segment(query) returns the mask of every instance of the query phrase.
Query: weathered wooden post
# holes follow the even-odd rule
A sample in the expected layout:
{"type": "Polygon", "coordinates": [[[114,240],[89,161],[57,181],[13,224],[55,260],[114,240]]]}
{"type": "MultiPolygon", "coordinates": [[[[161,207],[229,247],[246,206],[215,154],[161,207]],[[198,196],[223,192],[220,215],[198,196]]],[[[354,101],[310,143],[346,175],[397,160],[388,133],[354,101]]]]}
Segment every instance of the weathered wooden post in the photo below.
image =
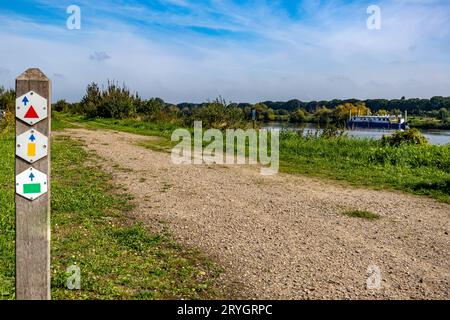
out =
{"type": "Polygon", "coordinates": [[[16,78],[16,151],[15,166],[16,178],[15,182],[16,192],[15,200],[16,208],[16,299],[23,300],[50,300],[50,150],[51,82],[38,68],[31,68],[16,78]]]}

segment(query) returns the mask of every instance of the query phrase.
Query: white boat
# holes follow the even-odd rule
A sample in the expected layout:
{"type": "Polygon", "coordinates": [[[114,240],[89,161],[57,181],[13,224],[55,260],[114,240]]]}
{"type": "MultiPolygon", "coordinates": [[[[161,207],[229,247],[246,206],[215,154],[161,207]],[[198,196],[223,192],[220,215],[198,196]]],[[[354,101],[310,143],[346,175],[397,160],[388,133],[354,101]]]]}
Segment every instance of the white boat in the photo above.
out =
{"type": "Polygon", "coordinates": [[[349,118],[348,124],[349,128],[372,128],[389,129],[404,130],[408,128],[406,117],[406,113],[404,119],[400,114],[399,116],[387,115],[376,115],[354,116],[350,115],[350,120],[349,118]]]}

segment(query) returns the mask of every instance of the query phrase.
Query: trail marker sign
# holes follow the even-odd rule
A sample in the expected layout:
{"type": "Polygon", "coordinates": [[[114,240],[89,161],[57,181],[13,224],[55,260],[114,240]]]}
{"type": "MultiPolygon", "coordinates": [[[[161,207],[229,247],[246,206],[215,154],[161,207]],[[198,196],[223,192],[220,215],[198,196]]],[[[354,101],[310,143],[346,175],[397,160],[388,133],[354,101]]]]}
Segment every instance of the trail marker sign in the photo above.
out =
{"type": "Polygon", "coordinates": [[[36,130],[32,129],[21,134],[16,137],[16,155],[21,158],[25,160],[29,163],[33,163],[47,156],[48,152],[48,138],[36,130]]]}
{"type": "Polygon", "coordinates": [[[21,196],[27,199],[32,201],[47,193],[48,189],[48,185],[47,174],[43,173],[36,169],[30,168],[16,176],[16,193],[21,196]]]}
{"type": "Polygon", "coordinates": [[[33,91],[29,91],[29,92],[21,96],[16,99],[16,117],[22,121],[30,125],[33,125],[47,118],[48,113],[47,108],[47,99],[46,99],[33,91]]]}
{"type": "Polygon", "coordinates": [[[16,133],[15,182],[11,187],[15,189],[16,253],[16,265],[16,300],[50,300],[51,296],[50,257],[50,220],[51,186],[51,152],[50,148],[51,134],[51,81],[37,68],[30,68],[16,78],[16,102],[15,109],[16,113],[15,124],[16,133]]]}

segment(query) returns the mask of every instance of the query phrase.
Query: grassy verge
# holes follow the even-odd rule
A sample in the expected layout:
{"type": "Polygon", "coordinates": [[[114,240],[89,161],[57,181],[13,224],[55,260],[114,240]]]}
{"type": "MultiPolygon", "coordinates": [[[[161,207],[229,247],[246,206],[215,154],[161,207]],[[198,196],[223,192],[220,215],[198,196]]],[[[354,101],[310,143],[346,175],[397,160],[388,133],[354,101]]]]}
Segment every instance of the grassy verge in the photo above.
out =
{"type": "Polygon", "coordinates": [[[406,191],[411,193],[431,196],[446,202],[450,202],[450,145],[444,146],[423,146],[403,145],[399,147],[382,146],[378,141],[341,138],[335,139],[316,138],[306,139],[294,134],[284,134],[280,141],[280,162],[281,170],[285,172],[306,174],[345,181],[358,186],[367,186],[377,188],[388,188],[406,191]]]}
{"type": "Polygon", "coordinates": [[[15,247],[14,194],[14,169],[13,165],[14,161],[14,135],[11,133],[0,134],[0,299],[10,299],[14,298],[15,270],[15,258],[14,253],[15,247]]]}
{"type": "Polygon", "coordinates": [[[370,220],[376,220],[380,218],[381,217],[377,214],[367,211],[356,210],[352,210],[350,211],[346,211],[341,214],[351,217],[360,218],[370,220]]]}
{"type": "MultiPolygon", "coordinates": [[[[220,297],[223,291],[214,281],[221,271],[199,253],[181,247],[175,243],[167,233],[153,234],[134,218],[130,212],[132,208],[131,197],[111,181],[111,177],[100,169],[98,158],[85,152],[79,142],[61,136],[54,138],[52,146],[53,154],[52,191],[52,298],[57,299],[201,299],[220,297]],[[74,265],[79,266],[81,271],[81,290],[67,290],[66,285],[68,277],[67,268],[74,265]]],[[[2,138],[0,146],[1,155],[0,188],[1,211],[0,266],[0,299],[14,299],[14,192],[11,187],[13,183],[13,137],[2,138]]]]}
{"type": "Polygon", "coordinates": [[[75,127],[83,126],[92,129],[110,129],[149,136],[157,136],[170,139],[173,131],[179,127],[173,124],[159,123],[155,123],[140,121],[129,119],[118,120],[114,119],[104,119],[98,118],[89,120],[82,116],[62,114],[55,113],[52,126],[55,128],[55,121],[58,129],[64,127],[75,127]]]}
{"type": "MultiPolygon", "coordinates": [[[[387,188],[405,191],[410,193],[430,196],[445,202],[450,202],[450,145],[444,146],[417,146],[405,145],[398,147],[383,146],[377,141],[366,139],[349,139],[344,137],[333,139],[314,137],[305,138],[293,133],[286,133],[281,135],[280,142],[280,170],[287,173],[302,174],[328,178],[345,182],[358,186],[365,186],[373,188],[387,188]]],[[[99,119],[87,121],[73,116],[70,120],[94,129],[98,128],[111,129],[145,135],[160,137],[141,143],[145,147],[158,151],[168,151],[174,144],[170,139],[171,133],[176,127],[169,124],[156,124],[129,119],[125,120],[99,119]]]]}

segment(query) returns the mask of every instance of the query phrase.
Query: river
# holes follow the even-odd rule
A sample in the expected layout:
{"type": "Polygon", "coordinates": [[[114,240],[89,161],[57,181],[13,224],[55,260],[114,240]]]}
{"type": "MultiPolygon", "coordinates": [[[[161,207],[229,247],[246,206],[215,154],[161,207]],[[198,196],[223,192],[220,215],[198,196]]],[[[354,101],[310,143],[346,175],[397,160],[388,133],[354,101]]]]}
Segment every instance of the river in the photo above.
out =
{"type": "MultiPolygon", "coordinates": [[[[264,123],[260,128],[267,129],[277,129],[300,130],[304,129],[304,134],[313,133],[313,134],[319,130],[317,125],[309,123],[305,124],[295,124],[284,122],[272,122],[268,123],[264,123]]],[[[381,139],[382,136],[392,134],[395,130],[367,129],[355,129],[353,130],[347,130],[346,133],[349,137],[358,138],[362,138],[381,139]]],[[[422,130],[423,135],[427,138],[430,144],[439,145],[444,145],[450,143],[450,130],[422,130]]]]}

